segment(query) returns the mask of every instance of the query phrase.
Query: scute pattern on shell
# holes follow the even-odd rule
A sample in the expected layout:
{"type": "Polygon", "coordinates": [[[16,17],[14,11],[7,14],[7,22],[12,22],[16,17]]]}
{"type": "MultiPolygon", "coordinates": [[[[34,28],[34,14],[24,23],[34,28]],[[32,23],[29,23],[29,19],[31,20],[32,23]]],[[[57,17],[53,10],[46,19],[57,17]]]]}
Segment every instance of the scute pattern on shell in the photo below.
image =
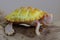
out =
{"type": "Polygon", "coordinates": [[[6,20],[13,22],[20,22],[31,21],[38,20],[44,16],[45,14],[45,12],[36,8],[28,7],[22,7],[20,8],[19,8],[14,11],[10,14],[5,17],[6,20]]]}

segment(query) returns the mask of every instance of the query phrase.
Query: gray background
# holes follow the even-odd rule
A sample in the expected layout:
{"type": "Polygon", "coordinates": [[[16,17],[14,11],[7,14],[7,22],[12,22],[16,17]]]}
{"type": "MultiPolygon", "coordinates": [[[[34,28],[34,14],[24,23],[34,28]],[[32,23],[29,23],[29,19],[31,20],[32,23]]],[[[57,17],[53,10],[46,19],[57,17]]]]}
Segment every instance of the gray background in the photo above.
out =
{"type": "Polygon", "coordinates": [[[54,21],[58,21],[57,20],[59,21],[60,19],[60,0],[0,0],[0,8],[3,12],[4,10],[4,15],[8,14],[15,9],[22,6],[30,6],[41,9],[42,10],[44,10],[50,13],[53,13],[54,17],[54,21]]]}

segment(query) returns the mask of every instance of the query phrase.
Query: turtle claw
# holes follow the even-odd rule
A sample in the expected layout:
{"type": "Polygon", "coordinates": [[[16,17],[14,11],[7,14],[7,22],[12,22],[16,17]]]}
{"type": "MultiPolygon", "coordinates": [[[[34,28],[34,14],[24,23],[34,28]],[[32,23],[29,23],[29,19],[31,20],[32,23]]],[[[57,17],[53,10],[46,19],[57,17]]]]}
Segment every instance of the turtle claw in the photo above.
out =
{"type": "Polygon", "coordinates": [[[5,31],[5,34],[9,36],[14,34],[14,30],[10,30],[12,31],[5,31]]]}

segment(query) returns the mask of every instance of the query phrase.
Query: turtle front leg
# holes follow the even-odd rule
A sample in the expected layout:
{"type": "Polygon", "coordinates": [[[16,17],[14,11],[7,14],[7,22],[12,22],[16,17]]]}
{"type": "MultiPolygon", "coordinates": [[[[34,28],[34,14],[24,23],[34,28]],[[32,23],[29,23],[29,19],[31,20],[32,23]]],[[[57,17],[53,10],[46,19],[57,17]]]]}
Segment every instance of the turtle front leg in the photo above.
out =
{"type": "Polygon", "coordinates": [[[14,32],[14,30],[12,26],[12,23],[9,23],[5,28],[5,34],[10,35],[12,35],[14,32]]]}
{"type": "Polygon", "coordinates": [[[40,31],[39,30],[42,24],[41,25],[39,21],[36,21],[37,24],[36,27],[35,31],[38,36],[40,35],[40,31]]]}

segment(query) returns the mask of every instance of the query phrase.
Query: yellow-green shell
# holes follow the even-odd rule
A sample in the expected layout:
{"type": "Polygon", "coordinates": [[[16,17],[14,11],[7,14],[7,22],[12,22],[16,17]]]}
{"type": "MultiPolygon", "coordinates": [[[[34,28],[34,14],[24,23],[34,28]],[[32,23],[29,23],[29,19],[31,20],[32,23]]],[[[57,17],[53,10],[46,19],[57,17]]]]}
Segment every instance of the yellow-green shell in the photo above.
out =
{"type": "Polygon", "coordinates": [[[22,7],[18,9],[17,9],[10,14],[5,17],[6,20],[13,22],[20,22],[31,21],[38,20],[44,16],[45,14],[45,12],[41,10],[35,9],[37,8],[26,7],[22,7]]]}

